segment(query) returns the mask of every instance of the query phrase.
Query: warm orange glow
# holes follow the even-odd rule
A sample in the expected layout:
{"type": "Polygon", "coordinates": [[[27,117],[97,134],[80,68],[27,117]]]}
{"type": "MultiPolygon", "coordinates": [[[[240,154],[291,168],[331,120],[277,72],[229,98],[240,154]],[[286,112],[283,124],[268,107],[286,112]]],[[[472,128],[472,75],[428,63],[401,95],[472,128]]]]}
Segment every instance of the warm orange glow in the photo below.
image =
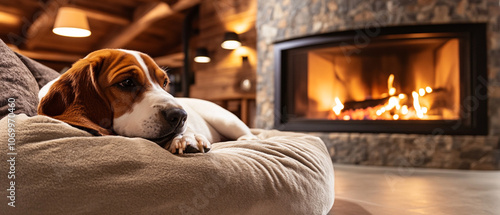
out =
{"type": "Polygon", "coordinates": [[[336,102],[335,107],[334,105],[332,109],[336,115],[338,116],[344,107],[344,106],[341,101],[340,101],[338,97],[335,98],[335,104],[336,102]]]}
{"type": "Polygon", "coordinates": [[[87,37],[91,35],[91,33],[85,12],[79,9],[68,7],[61,7],[58,11],[52,32],[58,35],[70,37],[87,37]]]}
{"type": "Polygon", "coordinates": [[[224,41],[221,45],[221,47],[225,49],[232,50],[239,48],[241,45],[242,44],[238,41],[234,40],[228,40],[224,41]]]}
{"type": "Polygon", "coordinates": [[[404,115],[408,114],[409,110],[408,111],[408,106],[407,105],[403,105],[402,108],[401,113],[404,115]]]}
{"type": "MultiPolygon", "coordinates": [[[[396,96],[390,96],[385,104],[370,108],[365,109],[345,110],[345,107],[339,97],[335,97],[335,102],[332,108],[334,115],[330,114],[328,118],[333,119],[353,120],[372,119],[384,119],[388,120],[391,119],[395,120],[402,119],[427,119],[428,107],[422,106],[422,97],[427,91],[432,92],[432,87],[425,87],[412,92],[412,106],[410,107],[406,104],[409,102],[406,95],[402,93],[396,96]]],[[[391,75],[388,81],[388,85],[391,85],[395,75],[391,75]]],[[[382,97],[388,96],[388,93],[382,93],[382,97]]]]}
{"type": "Polygon", "coordinates": [[[393,86],[394,79],[394,75],[392,74],[391,73],[388,79],[388,91],[390,96],[394,95],[396,93],[396,89],[393,86]]]}
{"type": "Polygon", "coordinates": [[[217,68],[232,67],[238,67],[242,65],[242,57],[247,55],[248,59],[248,60],[251,65],[254,65],[257,61],[256,56],[257,58],[256,50],[246,46],[242,46],[234,50],[228,55],[221,59],[216,62],[217,66],[216,65],[217,68]]]}
{"type": "MultiPolygon", "coordinates": [[[[257,12],[257,1],[249,1],[244,4],[248,5],[245,11],[238,11],[238,18],[234,18],[234,11],[228,10],[224,10],[221,7],[217,12],[222,23],[224,23],[225,27],[227,31],[232,31],[238,34],[242,34],[250,30],[255,27],[256,16],[255,15],[257,12]]],[[[220,4],[229,4],[227,3],[221,2],[220,4]]]]}
{"type": "Polygon", "coordinates": [[[420,88],[418,92],[420,96],[424,96],[426,92],[423,88],[420,88]]]}
{"type": "Polygon", "coordinates": [[[410,62],[406,64],[400,62],[401,57],[388,55],[379,57],[374,55],[369,57],[362,55],[353,55],[347,58],[343,55],[343,50],[339,48],[328,48],[307,52],[307,89],[300,89],[305,91],[308,100],[301,104],[297,113],[302,114],[307,118],[320,119],[347,120],[455,120],[459,118],[460,87],[459,76],[459,44],[457,39],[446,40],[442,39],[429,39],[428,43],[434,45],[421,52],[409,54],[410,62]]]}
{"type": "Polygon", "coordinates": [[[386,109],[390,110],[394,108],[399,105],[399,101],[398,97],[393,97],[395,96],[391,97],[390,98],[387,105],[386,104],[386,109]]]}
{"type": "Polygon", "coordinates": [[[8,25],[16,25],[20,24],[20,20],[17,16],[4,12],[0,11],[0,23],[8,25]]]}
{"type": "Polygon", "coordinates": [[[412,93],[413,101],[413,105],[414,107],[418,118],[420,118],[420,119],[424,117],[424,114],[420,106],[419,99],[419,94],[417,92],[413,91],[412,93]]]}
{"type": "Polygon", "coordinates": [[[376,115],[379,116],[383,114],[384,112],[385,111],[381,109],[376,111],[376,115]]]}
{"type": "Polygon", "coordinates": [[[200,63],[208,63],[212,60],[208,57],[206,56],[196,56],[194,59],[195,62],[200,63]]]}

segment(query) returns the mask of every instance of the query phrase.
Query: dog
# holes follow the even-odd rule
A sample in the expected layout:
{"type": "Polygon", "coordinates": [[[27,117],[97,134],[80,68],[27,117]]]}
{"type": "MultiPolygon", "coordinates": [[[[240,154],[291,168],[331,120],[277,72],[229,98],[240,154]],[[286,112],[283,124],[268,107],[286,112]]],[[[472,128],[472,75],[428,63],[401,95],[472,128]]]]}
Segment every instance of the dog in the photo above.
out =
{"type": "Polygon", "coordinates": [[[167,92],[169,81],[167,73],[158,66],[151,57],[141,52],[121,49],[102,49],[91,53],[74,63],[70,69],[58,78],[50,82],[40,90],[39,97],[38,114],[48,116],[65,122],[73,126],[87,131],[97,136],[106,135],[117,135],[129,137],[141,137],[152,141],[174,153],[182,154],[186,152],[209,152],[212,143],[221,141],[254,138],[249,128],[235,115],[223,108],[209,101],[189,98],[175,98],[167,92]]]}

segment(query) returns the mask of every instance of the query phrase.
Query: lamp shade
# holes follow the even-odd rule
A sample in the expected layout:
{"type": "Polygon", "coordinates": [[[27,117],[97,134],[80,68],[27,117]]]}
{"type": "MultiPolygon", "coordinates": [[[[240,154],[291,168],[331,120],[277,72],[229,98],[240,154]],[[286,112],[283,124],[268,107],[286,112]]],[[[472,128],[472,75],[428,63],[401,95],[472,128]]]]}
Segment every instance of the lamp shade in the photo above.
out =
{"type": "Polygon", "coordinates": [[[209,63],[211,59],[210,58],[208,54],[208,50],[205,48],[198,48],[196,51],[196,55],[194,59],[195,62],[200,63],[209,63]]]}
{"type": "Polygon", "coordinates": [[[231,49],[229,50],[235,49],[241,46],[241,43],[238,36],[239,35],[234,32],[226,32],[224,36],[224,40],[222,44],[221,45],[222,48],[227,49],[231,49]]]}
{"type": "Polygon", "coordinates": [[[91,35],[91,30],[90,32],[88,21],[85,12],[79,9],[68,7],[60,7],[54,24],[53,33],[63,36],[72,37],[87,37],[91,35]]]}

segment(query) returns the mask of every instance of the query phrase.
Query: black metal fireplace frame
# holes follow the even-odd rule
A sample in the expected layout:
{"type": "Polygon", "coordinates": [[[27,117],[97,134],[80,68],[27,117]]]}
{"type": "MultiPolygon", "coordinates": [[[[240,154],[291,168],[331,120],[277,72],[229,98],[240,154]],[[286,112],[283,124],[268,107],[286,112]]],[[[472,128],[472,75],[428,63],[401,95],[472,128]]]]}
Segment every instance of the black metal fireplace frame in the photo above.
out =
{"type": "Polygon", "coordinates": [[[340,44],[345,41],[352,43],[354,37],[359,34],[359,30],[346,31],[312,36],[296,39],[278,42],[274,44],[275,68],[275,103],[275,128],[282,130],[295,131],[324,132],[350,132],[373,133],[400,133],[433,134],[474,135],[486,135],[488,131],[487,102],[487,82],[486,23],[468,23],[466,24],[420,25],[410,26],[384,27],[377,29],[377,36],[397,35],[419,33],[440,33],[445,38],[447,34],[460,35],[460,50],[465,49],[469,52],[461,52],[460,58],[461,64],[460,73],[461,91],[461,120],[455,120],[351,120],[347,121],[337,120],[302,119],[293,116],[294,108],[292,91],[298,86],[294,86],[293,77],[287,69],[295,66],[297,62],[288,58],[291,51],[301,49],[315,47],[322,47],[326,44],[340,44]],[[464,100],[471,102],[464,107],[464,100]]]}

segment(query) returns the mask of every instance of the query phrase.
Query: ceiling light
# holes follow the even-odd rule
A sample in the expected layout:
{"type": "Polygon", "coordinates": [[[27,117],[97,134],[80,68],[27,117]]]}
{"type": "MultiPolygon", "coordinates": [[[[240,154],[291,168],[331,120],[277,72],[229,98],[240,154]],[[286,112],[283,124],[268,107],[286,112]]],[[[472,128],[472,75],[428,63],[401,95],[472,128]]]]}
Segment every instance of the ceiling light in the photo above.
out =
{"type": "Polygon", "coordinates": [[[58,11],[53,30],[52,31],[56,34],[63,36],[72,37],[87,37],[91,35],[91,31],[89,30],[89,26],[87,18],[85,12],[79,9],[68,7],[61,7],[58,11]]]}
{"type": "Polygon", "coordinates": [[[221,45],[222,48],[227,49],[231,49],[229,50],[235,49],[241,46],[241,42],[239,40],[238,34],[237,34],[234,32],[226,32],[224,36],[224,40],[222,44],[221,45]]]}
{"type": "Polygon", "coordinates": [[[205,48],[198,48],[196,51],[196,55],[194,59],[195,62],[200,63],[209,63],[211,59],[210,58],[208,54],[208,50],[205,48]]]}

